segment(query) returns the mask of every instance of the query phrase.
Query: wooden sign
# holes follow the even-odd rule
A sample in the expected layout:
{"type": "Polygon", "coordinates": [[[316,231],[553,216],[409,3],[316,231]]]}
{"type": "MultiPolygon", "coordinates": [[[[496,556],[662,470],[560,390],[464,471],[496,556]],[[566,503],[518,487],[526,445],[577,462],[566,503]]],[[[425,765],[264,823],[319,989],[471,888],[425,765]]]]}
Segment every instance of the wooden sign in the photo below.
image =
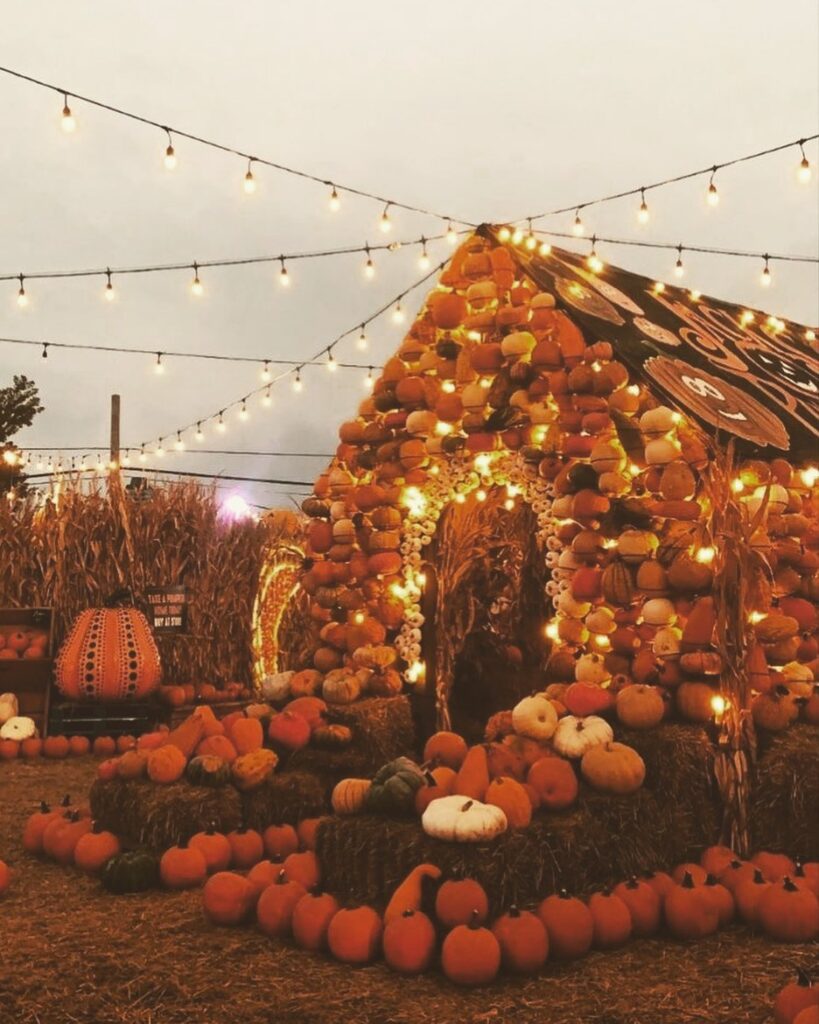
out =
{"type": "Polygon", "coordinates": [[[162,634],[182,634],[187,632],[187,591],[184,585],[146,588],[146,596],[150,612],[150,623],[155,633],[162,634]]]}

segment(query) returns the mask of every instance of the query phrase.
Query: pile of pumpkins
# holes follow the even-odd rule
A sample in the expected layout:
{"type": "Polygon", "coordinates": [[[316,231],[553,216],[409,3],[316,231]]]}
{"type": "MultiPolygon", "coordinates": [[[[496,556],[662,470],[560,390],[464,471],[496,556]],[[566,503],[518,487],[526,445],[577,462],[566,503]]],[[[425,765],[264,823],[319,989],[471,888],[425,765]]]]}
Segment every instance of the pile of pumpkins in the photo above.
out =
{"type": "MultiPolygon", "coordinates": [[[[407,588],[408,572],[435,535],[437,515],[425,510],[424,490],[447,458],[471,464],[503,452],[515,453],[525,470],[545,481],[552,499],[546,596],[555,608],[549,634],[554,641],[546,668],[548,683],[585,682],[601,691],[601,703],[629,683],[657,686],[685,720],[709,722],[722,666],[715,635],[717,615],[712,586],[721,555],[708,531],[713,497],[704,478],[712,454],[685,415],[658,403],[650,388],[633,379],[608,342],[589,342],[551,293],[540,290],[506,246],[473,235],[456,252],[405,339],[353,419],[341,425],[336,458],[302,506],[309,519],[303,587],[311,599],[311,612],[322,628],[311,668],[326,700],[350,701],[364,694],[394,693],[420,657],[424,618],[418,593],[407,588]]],[[[819,673],[819,526],[816,479],[778,458],[744,462],[729,485],[753,530],[752,550],[768,564],[751,588],[754,639],[747,663],[757,695],[753,715],[760,727],[777,731],[801,715],[819,721],[819,698],[813,688],[819,673]]]]}
{"type": "Polygon", "coordinates": [[[810,976],[802,969],[798,967],[796,980],[788,983],[777,994],[774,1004],[774,1024],[819,1024],[819,986],[814,985],[810,976]]]}
{"type": "MultiPolygon", "coordinates": [[[[51,735],[45,738],[40,737],[35,721],[31,717],[19,715],[18,698],[14,693],[0,694],[0,761],[11,761],[18,758],[35,759],[42,757],[55,760],[86,755],[99,752],[88,737],[78,735],[68,736],[61,734],[51,735]]],[[[133,737],[121,737],[122,750],[137,742],[133,737]]],[[[115,741],[111,738],[111,754],[116,750],[115,741]]]]}
{"type": "Polygon", "coordinates": [[[582,900],[563,890],[545,898],[533,910],[511,907],[489,925],[489,898],[479,882],[470,878],[444,878],[436,864],[421,864],[414,868],[393,893],[382,915],[370,906],[343,907],[334,896],[309,886],[285,864],[264,868],[271,880],[249,873],[218,871],[207,880],[201,895],[205,917],[217,925],[239,925],[254,919],[262,933],[276,938],[292,937],[299,947],[313,951],[326,950],[339,961],[360,966],[382,956],[390,968],[410,976],[428,970],[438,957],[443,974],[455,984],[470,986],[490,983],[501,969],[516,975],[536,974],[549,959],[564,962],[579,959],[592,950],[616,949],[633,939],[655,935],[663,926],[674,939],[693,940],[708,936],[737,918],[779,942],[806,943],[819,935],[819,864],[800,866],[777,854],[761,853],[748,862],[739,862],[725,846],[706,849],[699,863],[680,864],[670,875],[661,871],[631,878],[582,900]]]}
{"type": "Polygon", "coordinates": [[[433,837],[454,842],[485,842],[508,830],[529,826],[534,810],[563,811],[573,806],[579,794],[579,776],[596,791],[621,796],[631,794],[642,786],[646,767],[639,753],[630,746],[615,741],[611,725],[599,715],[572,716],[554,699],[539,693],[521,700],[513,710],[490,719],[486,743],[470,746],[455,732],[442,731],[430,736],[423,751],[423,767],[404,757],[384,765],[373,779],[344,778],[334,788],[331,799],[334,812],[342,816],[365,812],[392,815],[419,814],[424,831],[433,837]]]}
{"type": "Polygon", "coordinates": [[[26,627],[0,627],[0,660],[36,660],[46,658],[48,651],[48,634],[45,630],[26,627]]]}
{"type": "Polygon", "coordinates": [[[201,682],[199,683],[172,683],[159,685],[156,692],[159,700],[170,707],[177,708],[195,704],[215,704],[233,701],[250,701],[253,695],[250,688],[239,682],[229,682],[221,686],[213,683],[201,682]]]}

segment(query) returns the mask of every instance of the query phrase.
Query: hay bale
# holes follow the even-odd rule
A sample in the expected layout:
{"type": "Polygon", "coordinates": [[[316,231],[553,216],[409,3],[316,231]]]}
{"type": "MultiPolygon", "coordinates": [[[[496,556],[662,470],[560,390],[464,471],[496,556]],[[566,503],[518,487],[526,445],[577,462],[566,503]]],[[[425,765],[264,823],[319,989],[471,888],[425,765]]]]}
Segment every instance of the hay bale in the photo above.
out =
{"type": "Polygon", "coordinates": [[[425,836],[417,820],[393,820],[380,817],[327,818],[319,830],[318,847],[325,887],[341,896],[382,906],[402,877],[421,861],[431,861],[449,873],[462,872],[482,882],[496,912],[514,903],[528,905],[561,887],[581,893],[613,883],[640,871],[662,868],[699,856],[702,848],[717,840],[719,829],[718,807],[710,771],[712,753],[704,732],[697,728],[669,724],[649,734],[627,733],[622,738],[639,749],[647,764],[647,784],[632,796],[616,798],[582,787],[577,807],[563,814],[536,813],[529,828],[508,833],[487,845],[451,844],[425,836]]]}
{"type": "Polygon", "coordinates": [[[205,828],[212,823],[221,831],[228,831],[241,825],[242,810],[239,792],[232,786],[213,788],[193,786],[183,781],[164,786],[157,785],[146,780],[116,780],[104,781],[98,779],[92,785],[90,792],[91,813],[103,826],[119,835],[127,845],[145,846],[157,853],[205,828]]]}
{"type": "Polygon", "coordinates": [[[767,739],[756,766],[756,777],[751,796],[750,820],[752,849],[783,852],[807,860],[819,860],[819,728],[806,724],[797,724],[785,732],[767,739]]]}
{"type": "Polygon", "coordinates": [[[295,823],[304,818],[319,816],[329,810],[329,799],[332,783],[323,776],[306,772],[287,771],[270,777],[263,785],[252,791],[241,794],[241,806],[245,821],[249,827],[261,830],[274,823],[295,823]]]}
{"type": "Polygon", "coordinates": [[[288,769],[292,771],[318,773],[336,781],[345,776],[370,777],[384,764],[400,756],[412,756],[415,740],[410,701],[406,695],[386,698],[368,698],[349,705],[331,705],[327,716],[330,721],[349,726],[353,734],[352,742],[345,748],[338,750],[321,749],[312,745],[294,753],[288,761],[288,769]]]}

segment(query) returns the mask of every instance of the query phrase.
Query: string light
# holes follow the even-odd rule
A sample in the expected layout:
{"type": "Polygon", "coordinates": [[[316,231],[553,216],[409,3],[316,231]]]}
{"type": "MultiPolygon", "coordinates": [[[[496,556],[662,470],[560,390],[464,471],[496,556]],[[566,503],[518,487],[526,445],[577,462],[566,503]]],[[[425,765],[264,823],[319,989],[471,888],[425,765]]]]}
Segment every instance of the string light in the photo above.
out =
{"type": "Polygon", "coordinates": [[[653,283],[652,289],[655,294],[662,294],[665,290],[665,283],[658,281],[653,283]]]}
{"type": "Polygon", "coordinates": [[[68,102],[68,94],[63,92],[64,104],[62,111],[62,118],[61,122],[63,131],[67,133],[73,133],[76,127],[76,123],[68,102]]]}
{"type": "Polygon", "coordinates": [[[174,445],[175,450],[179,452],[184,451],[185,445],[181,435],[181,432],[177,431],[175,444],[174,445]]]}
{"type": "Polygon", "coordinates": [[[333,184],[328,202],[329,209],[333,212],[337,212],[340,208],[340,199],[336,188],[333,184]]]}
{"type": "Polygon", "coordinates": [[[637,216],[638,218],[638,222],[645,225],[650,219],[650,213],[645,198],[645,189],[641,188],[640,193],[641,197],[641,201],[637,216]]]}
{"type": "Polygon", "coordinates": [[[542,241],[540,245],[539,250],[539,255],[542,257],[546,257],[552,252],[552,248],[551,244],[546,241],[542,241]]]}
{"type": "Polygon", "coordinates": [[[357,348],[362,351],[367,349],[368,345],[368,342],[365,330],[365,326],[366,325],[362,324],[360,333],[357,340],[357,348]]]}
{"type": "Polygon", "coordinates": [[[390,232],[392,228],[392,224],[389,215],[389,209],[390,203],[387,203],[384,208],[380,221],[380,230],[385,234],[390,232]]]}
{"type": "Polygon", "coordinates": [[[430,259],[427,252],[426,239],[422,236],[421,242],[422,246],[422,250],[418,260],[419,266],[422,270],[427,270],[430,265],[430,259]]]}
{"type": "Polygon", "coordinates": [[[154,370],[155,374],[160,375],[164,374],[165,370],[165,367],[162,361],[162,353],[157,351],[156,356],[156,361],[154,365],[154,370]]]}
{"type": "Polygon", "coordinates": [[[695,560],[701,564],[708,565],[713,562],[716,555],[716,549],[711,545],[700,547],[695,554],[695,560]]]}
{"type": "Polygon", "coordinates": [[[596,252],[596,236],[591,236],[592,248],[587,258],[586,262],[589,269],[594,273],[600,273],[604,268],[604,264],[596,252]]]}
{"type": "Polygon", "coordinates": [[[224,420],[224,410],[220,410],[216,424],[216,428],[217,432],[221,433],[225,433],[227,430],[227,425],[224,420]]]}
{"type": "Polygon", "coordinates": [[[392,315],[393,322],[397,324],[401,324],[406,320],[405,312],[399,299],[394,307],[392,315]]]}
{"type": "Polygon", "coordinates": [[[115,297],[115,293],[112,282],[111,272],[109,268],[106,272],[107,280],[104,292],[106,300],[113,301],[115,297]]]}
{"type": "Polygon", "coordinates": [[[369,246],[365,246],[365,251],[367,258],[363,268],[364,276],[369,279],[373,278],[375,274],[375,267],[370,252],[369,246]]]}
{"type": "Polygon", "coordinates": [[[445,237],[447,242],[450,246],[454,246],[457,241],[457,233],[451,221],[448,221],[446,233],[445,237]]]}
{"type": "Polygon", "coordinates": [[[177,164],[177,159],[170,130],[166,128],[165,130],[168,137],[168,144],[165,151],[164,158],[164,165],[167,170],[174,170],[177,164]]]}
{"type": "Polygon", "coordinates": [[[143,443],[140,447],[139,460],[141,463],[145,463],[147,459],[147,455],[145,451],[145,447],[143,443]]]}
{"type": "Polygon", "coordinates": [[[573,224],[572,231],[575,236],[580,237],[584,234],[585,229],[580,214],[580,208],[577,208],[573,224]]]}
{"type": "Polygon", "coordinates": [[[740,316],[740,322],[742,326],[746,326],[754,322],[755,318],[754,313],[749,310],[744,310],[740,316]]]}
{"type": "Polygon", "coordinates": [[[338,365],[336,361],[332,352],[332,348],[327,348],[327,360],[326,365],[328,371],[334,373],[337,371],[338,365]]]}
{"type": "Polygon", "coordinates": [[[812,329],[808,328],[805,332],[805,341],[812,342],[816,340],[816,332],[812,329]]]}
{"type": "Polygon", "coordinates": [[[529,251],[533,251],[537,246],[537,240],[534,234],[531,219],[528,222],[528,233],[525,239],[525,248],[529,251]]]}
{"type": "Polygon", "coordinates": [[[504,225],[499,228],[498,233],[498,237],[500,241],[505,243],[509,241],[511,237],[511,229],[506,225],[504,225]]]}
{"type": "Polygon", "coordinates": [[[772,280],[772,276],[769,267],[769,257],[766,253],[764,257],[764,266],[760,276],[760,282],[763,287],[770,287],[772,280]]]}
{"type": "Polygon", "coordinates": [[[41,356],[44,360],[48,358],[48,343],[43,343],[43,347],[41,356]]]}
{"type": "Polygon", "coordinates": [[[269,385],[262,397],[261,402],[263,406],[268,407],[272,406],[273,399],[272,401],[271,389],[269,385]]]}
{"type": "Polygon", "coordinates": [[[692,301],[696,302],[700,300],[702,295],[701,291],[692,288],[689,292],[689,296],[692,301]]]}
{"type": "Polygon", "coordinates": [[[198,265],[195,261],[193,265],[194,273],[194,278],[191,285],[191,290],[193,295],[198,297],[202,295],[204,289],[199,277],[199,270],[198,265]]]}
{"type": "Polygon", "coordinates": [[[261,379],[266,382],[269,382],[271,379],[270,364],[268,360],[265,360],[261,374],[261,379]]]}
{"type": "Polygon", "coordinates": [[[684,276],[685,270],[682,259],[682,253],[683,249],[682,245],[678,245],[678,256],[675,264],[674,273],[677,278],[680,278],[684,276]]]}
{"type": "Polygon", "coordinates": [[[522,229],[518,227],[513,231],[511,240],[512,244],[516,246],[520,245],[524,237],[524,233],[522,229]]]}
{"type": "Polygon", "coordinates": [[[713,207],[719,204],[719,194],[714,179],[717,170],[717,166],[714,166],[712,170],[708,188],[706,195],[707,203],[713,207]]]}
{"type": "Polygon", "coordinates": [[[798,179],[802,184],[807,184],[811,179],[812,173],[810,163],[804,151],[804,140],[800,140],[799,145],[802,158],[799,165],[797,173],[798,179]]]}
{"type": "Polygon", "coordinates": [[[285,264],[284,256],[280,257],[281,267],[279,277],[280,284],[285,287],[289,287],[290,283],[289,273],[285,264]]]}
{"type": "Polygon", "coordinates": [[[200,443],[204,441],[204,433],[201,425],[201,421],[198,421],[196,425],[196,431],[194,435],[196,441],[200,443]]]}
{"type": "Polygon", "coordinates": [[[243,189],[246,194],[253,194],[256,190],[256,181],[252,172],[253,157],[248,159],[247,170],[243,182],[243,189]]]}
{"type": "Polygon", "coordinates": [[[301,392],[303,389],[303,383],[300,374],[300,369],[297,368],[294,375],[292,383],[292,388],[294,392],[301,392]]]}
{"type": "Polygon", "coordinates": [[[246,398],[243,398],[241,402],[240,408],[238,412],[238,416],[240,420],[245,421],[249,420],[249,413],[246,402],[246,398]]]}
{"type": "Polygon", "coordinates": [[[131,463],[130,454],[130,450],[126,449],[123,457],[122,458],[122,465],[125,467],[129,467],[131,463]]]}
{"type": "Polygon", "coordinates": [[[161,437],[159,440],[158,446],[156,449],[156,455],[161,458],[165,456],[165,450],[163,444],[163,440],[161,437]]]}
{"type": "Polygon", "coordinates": [[[369,390],[373,389],[374,382],[373,371],[373,367],[369,367],[368,372],[364,380],[364,387],[369,390]]]}
{"type": "Polygon", "coordinates": [[[17,305],[21,308],[28,306],[29,300],[24,285],[24,275],[20,273],[19,278],[20,285],[17,294],[17,305]]]}

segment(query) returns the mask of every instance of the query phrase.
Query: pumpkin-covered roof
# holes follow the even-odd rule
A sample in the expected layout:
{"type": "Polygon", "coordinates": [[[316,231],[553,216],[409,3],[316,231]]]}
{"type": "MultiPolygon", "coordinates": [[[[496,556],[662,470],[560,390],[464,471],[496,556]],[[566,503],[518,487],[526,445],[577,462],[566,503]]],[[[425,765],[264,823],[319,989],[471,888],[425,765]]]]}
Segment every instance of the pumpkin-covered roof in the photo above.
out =
{"type": "MultiPolygon", "coordinates": [[[[557,304],[582,330],[588,341],[603,340],[611,342],[616,357],[663,402],[695,418],[711,436],[735,437],[743,451],[773,458],[781,452],[790,452],[794,461],[815,460],[819,451],[819,360],[806,341],[806,327],[778,322],[755,310],[752,322],[744,308],[704,295],[695,297],[687,289],[666,285],[660,291],[650,278],[608,265],[599,273],[590,272],[582,256],[554,247],[547,256],[507,244],[516,262],[541,289],[553,293],[557,304]]],[[[502,245],[494,228],[483,226],[478,233],[502,245]]]]}

